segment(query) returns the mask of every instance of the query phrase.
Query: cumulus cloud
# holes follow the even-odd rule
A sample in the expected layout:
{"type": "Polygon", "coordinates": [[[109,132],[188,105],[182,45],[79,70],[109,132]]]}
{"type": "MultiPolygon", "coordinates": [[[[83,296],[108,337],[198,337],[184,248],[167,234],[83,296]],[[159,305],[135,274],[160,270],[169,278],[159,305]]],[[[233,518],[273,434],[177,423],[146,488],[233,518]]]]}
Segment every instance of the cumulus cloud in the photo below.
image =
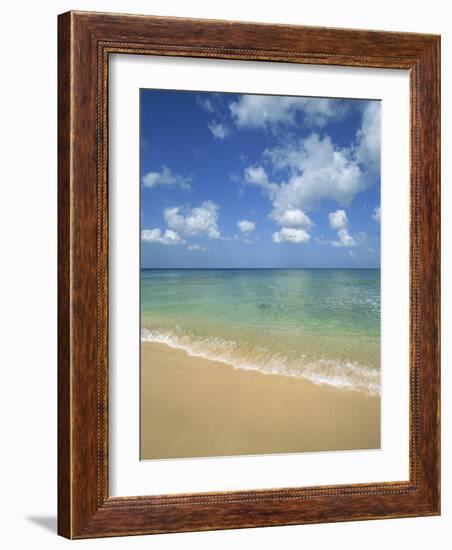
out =
{"type": "Polygon", "coordinates": [[[223,124],[222,123],[210,122],[209,124],[208,122],[208,127],[215,139],[223,140],[227,138],[229,134],[229,129],[223,124]]]}
{"type": "Polygon", "coordinates": [[[217,204],[209,200],[202,202],[199,207],[190,208],[186,206],[177,206],[164,209],[164,218],[169,228],[187,236],[205,234],[211,239],[220,239],[220,232],[218,226],[218,212],[219,208],[217,204]]]}
{"type": "Polygon", "coordinates": [[[279,244],[285,242],[297,244],[301,243],[305,243],[309,241],[310,235],[303,229],[291,228],[287,227],[283,227],[278,231],[273,233],[272,237],[274,242],[279,244]]]}
{"type": "Polygon", "coordinates": [[[172,187],[178,187],[185,191],[189,191],[191,188],[191,177],[186,177],[173,173],[167,166],[163,165],[160,172],[149,172],[142,177],[142,183],[145,188],[152,188],[157,186],[172,187]]]}
{"type": "Polygon", "coordinates": [[[330,226],[333,229],[338,230],[347,228],[348,223],[348,219],[345,210],[337,210],[336,212],[330,213],[328,215],[330,226]]]}
{"type": "Polygon", "coordinates": [[[349,247],[356,246],[356,242],[354,238],[349,234],[348,229],[348,219],[345,210],[338,210],[335,212],[329,213],[328,215],[330,226],[333,229],[337,231],[338,239],[337,241],[332,241],[333,246],[344,247],[349,247]]]}
{"type": "Polygon", "coordinates": [[[295,227],[300,226],[311,227],[313,224],[309,217],[301,210],[297,208],[289,208],[285,210],[278,210],[274,209],[271,213],[269,217],[275,221],[279,225],[289,227],[295,227]]]}
{"type": "Polygon", "coordinates": [[[315,133],[295,144],[267,150],[265,156],[269,158],[275,170],[285,170],[288,175],[287,180],[280,184],[273,205],[279,210],[284,211],[290,208],[298,208],[305,210],[316,208],[323,199],[332,199],[344,205],[348,204],[357,193],[366,187],[366,182],[362,176],[362,172],[358,164],[353,158],[349,149],[342,149],[334,146],[331,139],[328,135],[322,138],[315,133]]]}
{"type": "Polygon", "coordinates": [[[150,243],[156,243],[164,245],[175,245],[184,244],[185,242],[175,230],[167,229],[163,234],[159,227],[154,229],[143,229],[141,234],[141,238],[143,242],[150,243]]]}
{"type": "MultiPolygon", "coordinates": [[[[334,200],[344,205],[349,203],[358,191],[366,187],[359,165],[352,158],[350,150],[335,148],[329,136],[321,138],[315,133],[307,138],[294,144],[267,150],[265,156],[273,166],[274,172],[284,170],[285,178],[280,184],[272,180],[263,165],[255,165],[246,168],[244,172],[245,183],[259,187],[272,203],[272,209],[268,217],[284,229],[274,234],[274,242],[305,242],[310,235],[307,231],[313,224],[306,211],[314,209],[325,199],[334,200]],[[296,232],[289,231],[290,228],[297,228],[296,232]]],[[[338,242],[343,246],[352,246],[353,238],[345,231],[341,231],[338,242]]]]}
{"type": "Polygon", "coordinates": [[[338,236],[339,240],[338,241],[334,241],[332,242],[333,246],[344,247],[349,247],[356,246],[356,242],[354,238],[349,234],[347,229],[342,229],[338,231],[338,236]]]}
{"type": "Polygon", "coordinates": [[[295,124],[296,113],[301,113],[304,118],[304,123],[311,126],[323,127],[329,120],[340,118],[346,113],[346,103],[326,98],[283,97],[279,96],[257,95],[242,95],[238,100],[231,103],[229,109],[235,124],[239,128],[267,128],[277,125],[295,124]]]}
{"type": "MultiPolygon", "coordinates": [[[[378,102],[368,102],[362,111],[362,122],[353,142],[347,147],[339,147],[334,145],[330,136],[313,133],[306,138],[264,150],[262,163],[247,167],[244,172],[244,183],[260,187],[272,203],[272,210],[269,216],[279,225],[285,227],[302,227],[309,228],[312,224],[307,212],[319,207],[323,200],[335,201],[342,206],[348,206],[355,196],[373,183],[379,172],[380,154],[380,106],[378,102]]],[[[242,96],[231,109],[237,125],[262,127],[272,120],[291,122],[297,109],[310,112],[311,118],[316,113],[326,116],[329,112],[333,113],[335,104],[328,100],[311,101],[304,98],[276,98],[269,96],[242,96]],[[293,100],[303,99],[300,106],[293,100]],[[263,115],[259,118],[259,110],[263,110],[263,115]]],[[[342,231],[342,245],[351,246],[351,241],[342,231]]]]}
{"type": "Polygon", "coordinates": [[[380,209],[381,211],[380,206],[378,206],[374,208],[374,213],[373,211],[372,217],[375,221],[380,222],[381,218],[380,209]]]}
{"type": "Polygon", "coordinates": [[[262,166],[251,166],[246,168],[244,174],[244,178],[246,183],[260,187],[268,193],[272,197],[277,192],[279,187],[276,183],[271,183],[265,170],[262,166]]]}
{"type": "Polygon", "coordinates": [[[368,103],[363,112],[362,121],[361,126],[357,133],[357,143],[355,152],[356,160],[365,167],[370,176],[377,176],[380,171],[380,102],[373,101],[368,103]]]}
{"type": "MultiPolygon", "coordinates": [[[[316,208],[325,199],[334,200],[340,204],[348,204],[359,190],[364,189],[366,185],[359,166],[352,156],[350,150],[335,148],[329,136],[321,138],[316,134],[312,135],[294,145],[276,148],[266,153],[276,171],[284,170],[288,177],[280,183],[273,182],[263,166],[257,165],[249,167],[245,170],[244,178],[246,183],[260,187],[272,203],[272,210],[269,217],[283,228],[272,237],[275,242],[306,242],[310,234],[305,230],[314,225],[305,211],[316,208]]],[[[345,223],[344,227],[338,228],[338,240],[334,242],[340,246],[355,246],[355,241],[349,234],[345,223]]]]}
{"type": "Polygon", "coordinates": [[[198,244],[193,244],[191,245],[190,245],[186,248],[190,251],[202,251],[206,250],[205,247],[203,247],[198,244]]]}
{"type": "Polygon", "coordinates": [[[242,233],[248,233],[254,231],[256,226],[254,222],[246,220],[242,220],[237,222],[237,225],[239,229],[242,233]]]}

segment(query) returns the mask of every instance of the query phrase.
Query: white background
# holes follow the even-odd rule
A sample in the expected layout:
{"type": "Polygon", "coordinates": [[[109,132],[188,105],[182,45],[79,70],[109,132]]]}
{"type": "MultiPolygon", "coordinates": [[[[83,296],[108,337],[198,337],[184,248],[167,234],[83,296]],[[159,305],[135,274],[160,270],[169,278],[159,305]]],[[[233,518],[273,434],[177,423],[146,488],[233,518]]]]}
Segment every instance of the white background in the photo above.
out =
{"type": "Polygon", "coordinates": [[[378,549],[404,546],[413,549],[429,547],[449,548],[452,532],[452,423],[450,399],[452,392],[452,351],[450,335],[452,331],[451,287],[445,284],[452,276],[452,187],[446,184],[451,179],[451,160],[445,156],[451,149],[451,123],[450,86],[452,74],[452,16],[447,11],[448,2],[438,0],[402,2],[381,0],[376,4],[354,0],[306,2],[299,3],[292,0],[207,2],[199,0],[125,1],[53,1],[43,3],[9,2],[2,7],[2,80],[0,88],[1,176],[0,222],[1,252],[0,318],[2,382],[0,386],[1,449],[0,489],[1,544],[6,548],[58,548],[76,544],[88,548],[118,547],[137,548],[250,548],[267,548],[300,546],[317,548],[378,549]],[[100,540],[71,543],[55,536],[56,494],[56,123],[56,14],[70,9],[81,9],[317,25],[442,33],[443,131],[442,145],[443,157],[443,358],[443,482],[442,517],[200,533],[100,540]]]}
{"type": "Polygon", "coordinates": [[[409,80],[407,71],[313,66],[223,60],[167,58],[146,56],[127,56],[120,54],[110,59],[110,162],[109,166],[110,236],[110,385],[109,404],[115,415],[110,425],[110,493],[114,496],[204,492],[407,480],[408,476],[409,348],[409,286],[409,80]],[[139,245],[139,117],[139,89],[152,87],[171,89],[234,91],[239,84],[240,92],[319,96],[355,97],[381,99],[382,181],[381,197],[382,225],[382,380],[381,450],[234,457],[139,461],[139,290],[137,274],[140,268],[139,245]],[[395,182],[399,200],[394,200],[395,182]]]}

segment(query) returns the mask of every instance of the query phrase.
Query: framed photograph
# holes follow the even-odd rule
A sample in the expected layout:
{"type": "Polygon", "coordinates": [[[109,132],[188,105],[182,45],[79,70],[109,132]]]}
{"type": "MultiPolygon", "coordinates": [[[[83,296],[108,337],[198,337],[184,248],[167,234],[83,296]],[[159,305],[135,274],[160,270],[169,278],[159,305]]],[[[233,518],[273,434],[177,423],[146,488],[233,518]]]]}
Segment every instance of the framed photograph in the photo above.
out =
{"type": "Polygon", "coordinates": [[[59,214],[58,429],[58,531],[67,539],[433,515],[440,514],[440,341],[440,207],[439,36],[69,11],[59,16],[58,199],[59,214]]]}

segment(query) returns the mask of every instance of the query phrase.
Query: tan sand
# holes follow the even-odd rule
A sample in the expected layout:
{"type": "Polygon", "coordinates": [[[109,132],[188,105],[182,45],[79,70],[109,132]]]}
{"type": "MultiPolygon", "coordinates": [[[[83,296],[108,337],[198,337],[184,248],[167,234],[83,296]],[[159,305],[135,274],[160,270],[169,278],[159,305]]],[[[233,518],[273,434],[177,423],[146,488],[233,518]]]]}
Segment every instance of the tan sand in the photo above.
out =
{"type": "Polygon", "coordinates": [[[267,375],[250,371],[240,371],[222,363],[191,357],[185,352],[160,344],[142,342],[141,429],[141,459],[147,459],[243,455],[335,450],[370,449],[380,448],[380,399],[352,391],[342,390],[323,385],[316,385],[301,379],[276,375],[267,375]]]}

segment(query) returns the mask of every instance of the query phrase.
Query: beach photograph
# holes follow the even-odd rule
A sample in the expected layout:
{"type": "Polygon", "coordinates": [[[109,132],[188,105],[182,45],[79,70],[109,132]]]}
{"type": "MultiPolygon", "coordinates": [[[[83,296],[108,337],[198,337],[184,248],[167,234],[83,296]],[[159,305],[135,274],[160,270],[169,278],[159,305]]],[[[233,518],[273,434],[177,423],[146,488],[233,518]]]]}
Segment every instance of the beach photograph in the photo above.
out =
{"type": "Polygon", "coordinates": [[[238,94],[214,92],[141,89],[140,94],[140,156],[141,260],[140,283],[141,332],[140,391],[140,459],[146,460],[380,449],[380,102],[375,100],[238,94]]]}

